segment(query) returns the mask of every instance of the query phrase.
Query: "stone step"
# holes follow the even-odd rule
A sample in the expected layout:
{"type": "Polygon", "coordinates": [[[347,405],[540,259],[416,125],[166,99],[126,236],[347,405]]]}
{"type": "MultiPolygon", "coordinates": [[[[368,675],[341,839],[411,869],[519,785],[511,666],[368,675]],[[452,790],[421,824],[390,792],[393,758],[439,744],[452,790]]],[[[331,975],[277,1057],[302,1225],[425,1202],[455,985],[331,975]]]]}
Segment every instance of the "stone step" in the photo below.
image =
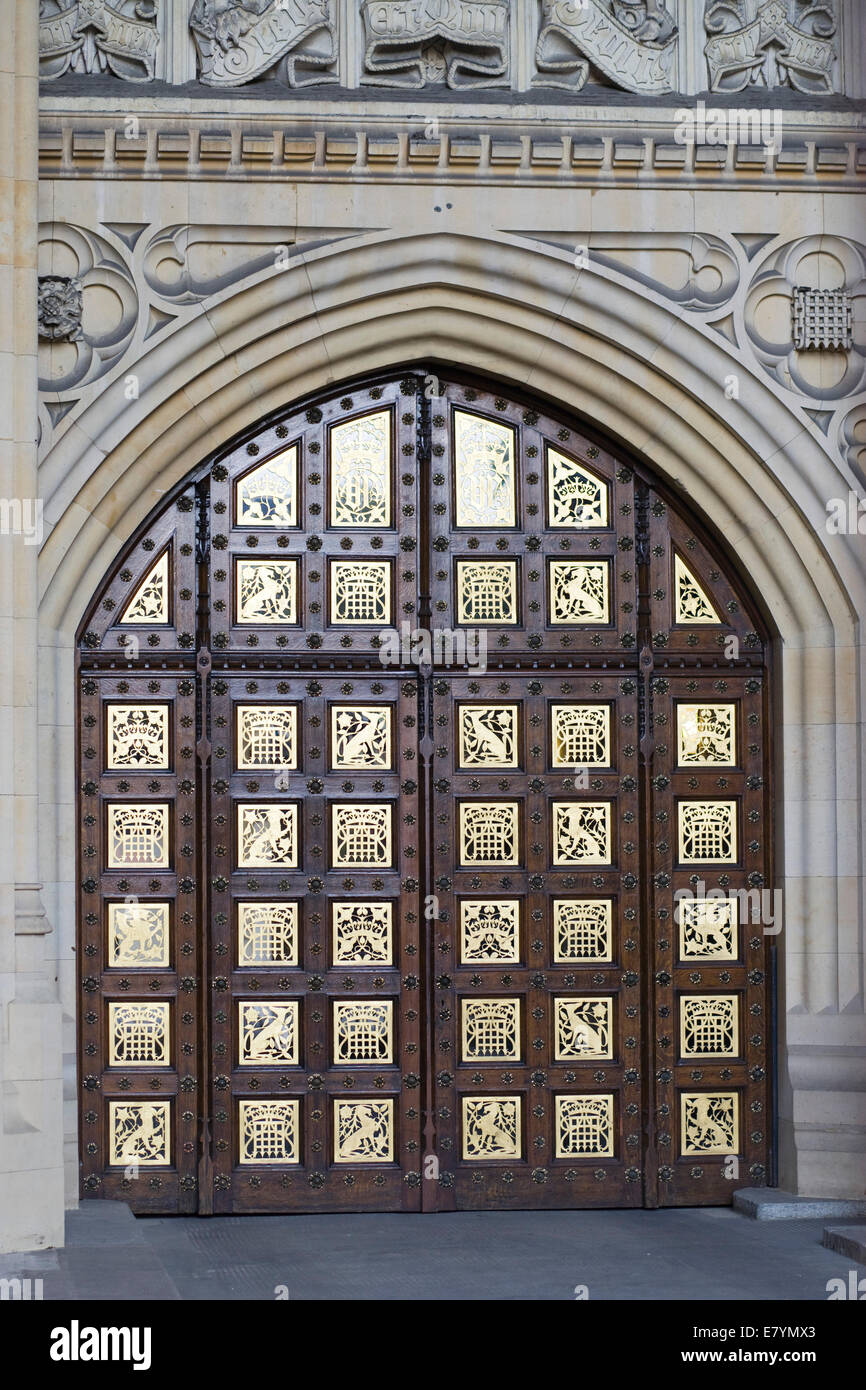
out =
{"type": "Polygon", "coordinates": [[[777,1189],[744,1188],[736,1191],[733,1196],[733,1208],[743,1214],[757,1220],[803,1220],[821,1218],[830,1218],[838,1221],[848,1218],[866,1218],[866,1199],[835,1199],[797,1195],[777,1189]]]}

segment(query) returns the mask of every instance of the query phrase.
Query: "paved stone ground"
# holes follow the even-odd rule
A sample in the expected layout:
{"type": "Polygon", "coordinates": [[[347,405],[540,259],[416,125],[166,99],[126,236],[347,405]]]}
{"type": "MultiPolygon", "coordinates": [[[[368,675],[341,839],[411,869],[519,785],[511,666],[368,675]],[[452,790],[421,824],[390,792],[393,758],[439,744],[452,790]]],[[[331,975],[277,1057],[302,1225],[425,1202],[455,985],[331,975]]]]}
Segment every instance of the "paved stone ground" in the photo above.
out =
{"type": "Polygon", "coordinates": [[[123,1203],[89,1202],[68,1216],[66,1249],[0,1258],[0,1276],[43,1277],[45,1300],[274,1300],[277,1286],[286,1286],[290,1300],[573,1300],[575,1285],[587,1285],[590,1300],[753,1300],[826,1301],[828,1279],[866,1276],[866,1267],[820,1245],[826,1220],[758,1222],[724,1207],[691,1210],[458,1213],[432,1216],[397,1215],[246,1216],[237,1218],[135,1219],[123,1203]]]}

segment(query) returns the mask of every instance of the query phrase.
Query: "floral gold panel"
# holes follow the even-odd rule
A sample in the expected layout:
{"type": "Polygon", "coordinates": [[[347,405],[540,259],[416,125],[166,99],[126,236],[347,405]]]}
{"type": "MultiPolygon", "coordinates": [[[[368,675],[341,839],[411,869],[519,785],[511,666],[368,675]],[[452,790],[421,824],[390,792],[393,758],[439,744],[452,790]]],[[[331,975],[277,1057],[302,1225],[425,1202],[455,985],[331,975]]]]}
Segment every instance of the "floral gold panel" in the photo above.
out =
{"type": "Polygon", "coordinates": [[[553,528],[606,528],[609,523],[608,487],[603,481],[576,461],[556,449],[548,447],[546,451],[547,471],[547,501],[548,525],[553,528]]]}
{"type": "Polygon", "coordinates": [[[298,445],[293,445],[246,472],[235,484],[235,510],[236,524],[241,527],[292,528],[298,525],[298,445]]]}
{"type": "Polygon", "coordinates": [[[729,1204],[735,1189],[774,1181],[772,1060],[774,955],[771,767],[772,657],[758,608],[711,533],[641,467],[557,409],[433,363],[373,377],[279,410],[202,463],[118,555],[80,630],[78,644],[79,889],[78,1008],[82,1196],[125,1200],[140,1214],[496,1209],[729,1204]]]}
{"type": "Polygon", "coordinates": [[[391,965],[393,961],[393,905],[389,903],[352,901],[354,902],[333,902],[333,963],[363,965],[391,965]]]}
{"type": "Polygon", "coordinates": [[[472,900],[462,899],[460,903],[461,948],[460,955],[461,964],[500,962],[504,964],[516,964],[520,959],[520,900],[472,900]]]}
{"type": "Polygon", "coordinates": [[[119,620],[122,625],[143,625],[155,626],[169,624],[171,611],[171,579],[169,554],[166,550],[156,561],[130,599],[119,620]]]}
{"type": "Polygon", "coordinates": [[[113,703],[106,706],[108,725],[107,747],[108,751],[107,770],[138,769],[169,770],[169,710],[167,705],[137,705],[113,703]]]}
{"type": "Polygon", "coordinates": [[[730,703],[700,705],[679,703],[676,710],[677,720],[678,759],[680,766],[721,767],[736,765],[736,706],[730,703]]]}

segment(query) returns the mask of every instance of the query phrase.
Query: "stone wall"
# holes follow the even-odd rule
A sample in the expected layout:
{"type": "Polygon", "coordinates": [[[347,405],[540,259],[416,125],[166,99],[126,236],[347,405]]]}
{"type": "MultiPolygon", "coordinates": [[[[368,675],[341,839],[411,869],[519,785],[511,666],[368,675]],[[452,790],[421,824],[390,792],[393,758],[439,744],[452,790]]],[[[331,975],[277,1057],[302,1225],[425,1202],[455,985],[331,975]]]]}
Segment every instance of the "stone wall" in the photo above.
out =
{"type": "MultiPolygon", "coordinates": [[[[4,784],[5,883],[20,885],[17,936],[11,887],[2,898],[3,1013],[0,1074],[21,1091],[22,1043],[31,1065],[27,1141],[17,1138],[15,1106],[5,1110],[1,1162],[16,1175],[4,1243],[59,1239],[58,1152],[65,1137],[68,1201],[77,1200],[75,1025],[82,973],[75,959],[73,652],[75,632],[111,559],[171,487],[237,431],[300,395],[385,366],[449,360],[549,396],[642,457],[705,514],[762,600],[777,634],[777,865],[787,913],[780,941],[781,1184],[807,1194],[860,1196],[866,1188],[866,1018],[864,1014],[864,736],[866,568],[862,533],[828,526],[828,504],[866,490],[866,367],[862,12],[842,0],[809,36],[796,0],[773,5],[782,38],[761,48],[757,0],[744,0],[738,34],[715,46],[716,4],[591,1],[585,31],[550,34],[538,73],[539,38],[562,8],[498,2],[458,7],[426,0],[421,37],[408,46],[379,33],[370,64],[364,25],[399,26],[401,4],[341,5],[328,23],[286,47],[286,26],[324,11],[312,2],[217,4],[220,19],[191,30],[189,7],[112,4],[76,34],[53,21],[72,1],[41,6],[39,486],[45,532],[36,575],[36,548],[2,541],[4,622],[22,693],[0,718],[5,749],[30,750],[4,784]],[[63,1005],[67,1111],[61,1111],[51,972],[41,976],[40,880],[63,1005]],[[713,85],[723,121],[689,98],[713,85]],[[665,83],[649,92],[643,83],[670,49],[665,83]],[[256,45],[272,61],[255,72],[241,66],[256,45]],[[465,42],[472,23],[502,46],[465,42]],[[50,1173],[40,1206],[29,1172],[50,1173]],[[328,33],[334,61],[313,66],[328,33]],[[598,36],[609,25],[618,70],[598,36]],[[39,616],[38,681],[31,638],[39,616]],[[738,91],[743,73],[766,85],[738,91]],[[25,1048],[38,1025],[44,1049],[25,1048]],[[241,64],[217,82],[218,63],[241,64]]],[[[23,472],[6,486],[32,489],[36,231],[20,226],[19,312],[4,317],[5,350],[17,356],[12,456],[23,472]]],[[[36,123],[33,75],[13,95],[16,121],[36,123]]],[[[16,69],[35,71],[35,22],[16,69]]],[[[27,208],[35,169],[18,155],[27,208]]]]}

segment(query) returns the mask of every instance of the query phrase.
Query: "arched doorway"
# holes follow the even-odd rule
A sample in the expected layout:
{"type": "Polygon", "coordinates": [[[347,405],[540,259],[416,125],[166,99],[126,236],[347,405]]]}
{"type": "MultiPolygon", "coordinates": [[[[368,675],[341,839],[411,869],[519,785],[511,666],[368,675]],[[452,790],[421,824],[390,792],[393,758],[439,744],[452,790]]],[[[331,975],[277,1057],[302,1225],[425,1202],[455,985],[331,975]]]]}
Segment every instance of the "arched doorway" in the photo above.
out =
{"type": "Polygon", "coordinates": [[[83,1193],[122,1197],[142,1212],[437,1209],[725,1203],[736,1187],[766,1182],[772,1162],[770,937],[758,922],[760,889],[771,883],[767,635],[726,558],[651,478],[557,412],[452,372],[418,369],[354,384],[271,419],[221,454],[150,520],[114,568],[80,630],[81,930],[86,999],[81,1019],[83,1193]]]}

